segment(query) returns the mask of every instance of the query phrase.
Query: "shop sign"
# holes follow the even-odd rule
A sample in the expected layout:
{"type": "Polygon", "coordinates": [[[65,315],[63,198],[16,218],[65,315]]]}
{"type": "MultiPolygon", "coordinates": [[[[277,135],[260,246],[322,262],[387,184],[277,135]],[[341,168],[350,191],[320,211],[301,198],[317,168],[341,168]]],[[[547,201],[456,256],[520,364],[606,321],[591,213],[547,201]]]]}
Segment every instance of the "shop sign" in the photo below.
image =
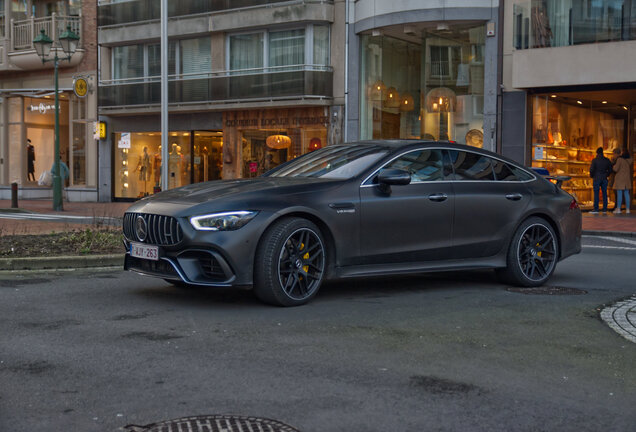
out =
{"type": "Polygon", "coordinates": [[[230,119],[226,120],[225,125],[227,127],[259,127],[263,128],[274,127],[295,127],[307,125],[326,125],[329,121],[327,116],[301,116],[296,117],[283,117],[273,118],[251,119],[230,119]]]}
{"type": "Polygon", "coordinates": [[[32,112],[37,112],[41,114],[46,114],[49,110],[53,110],[55,109],[55,105],[41,103],[38,105],[30,105],[27,109],[32,112]]]}
{"type": "Polygon", "coordinates": [[[82,98],[86,96],[88,90],[88,86],[87,82],[85,78],[77,78],[74,80],[73,87],[75,95],[82,98]]]}
{"type": "Polygon", "coordinates": [[[536,146],[534,149],[534,159],[537,160],[543,160],[544,158],[544,150],[543,146],[536,146]]]}
{"type": "Polygon", "coordinates": [[[94,139],[98,140],[107,138],[106,137],[106,126],[105,122],[101,122],[97,121],[98,122],[94,122],[94,130],[93,128],[94,134],[94,139]]]}
{"type": "Polygon", "coordinates": [[[256,173],[258,169],[258,163],[256,162],[251,162],[250,161],[249,166],[250,173],[256,173]]]}
{"type": "Polygon", "coordinates": [[[120,140],[118,142],[118,148],[122,148],[129,149],[131,148],[131,134],[129,133],[122,133],[121,136],[120,140]]]}

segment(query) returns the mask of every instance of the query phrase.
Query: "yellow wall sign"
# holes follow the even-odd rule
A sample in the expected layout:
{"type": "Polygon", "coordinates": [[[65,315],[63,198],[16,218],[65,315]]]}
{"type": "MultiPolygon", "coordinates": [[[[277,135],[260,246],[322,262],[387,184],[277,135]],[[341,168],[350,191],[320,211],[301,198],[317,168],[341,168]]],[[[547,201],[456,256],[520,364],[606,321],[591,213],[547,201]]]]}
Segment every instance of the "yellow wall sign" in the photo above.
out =
{"type": "Polygon", "coordinates": [[[97,121],[99,122],[94,122],[94,139],[105,139],[106,137],[106,124],[105,122],[101,122],[97,121]]]}
{"type": "Polygon", "coordinates": [[[79,97],[85,97],[87,93],[88,89],[88,85],[86,79],[82,78],[76,78],[74,81],[74,93],[79,97]]]}

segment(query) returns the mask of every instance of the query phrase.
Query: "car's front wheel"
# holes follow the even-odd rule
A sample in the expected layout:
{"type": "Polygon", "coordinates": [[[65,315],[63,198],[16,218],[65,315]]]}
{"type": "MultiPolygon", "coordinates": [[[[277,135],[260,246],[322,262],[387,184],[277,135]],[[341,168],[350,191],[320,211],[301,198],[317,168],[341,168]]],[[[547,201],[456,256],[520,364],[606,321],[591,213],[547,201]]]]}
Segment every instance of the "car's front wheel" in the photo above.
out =
{"type": "Polygon", "coordinates": [[[254,269],[254,291],[257,297],[266,303],[283,306],[296,306],[306,303],[315,296],[323,280],[326,262],[326,253],[323,238],[319,228],[313,223],[303,218],[285,218],[277,222],[267,230],[259,244],[256,255],[254,269]]]}
{"type": "Polygon", "coordinates": [[[496,272],[502,281],[525,287],[535,287],[544,284],[550,277],[555,270],[559,254],[557,237],[554,230],[546,220],[538,217],[532,217],[523,222],[513,236],[507,255],[507,267],[496,272]]]}

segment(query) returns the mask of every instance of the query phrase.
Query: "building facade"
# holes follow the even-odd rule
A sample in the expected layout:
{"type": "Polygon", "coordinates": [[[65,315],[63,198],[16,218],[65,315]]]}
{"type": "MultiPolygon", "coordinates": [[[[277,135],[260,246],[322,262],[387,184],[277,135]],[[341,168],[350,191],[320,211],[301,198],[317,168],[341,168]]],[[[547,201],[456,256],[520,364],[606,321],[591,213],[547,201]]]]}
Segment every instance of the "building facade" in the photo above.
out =
{"type": "MultiPolygon", "coordinates": [[[[208,180],[252,177],[302,154],[342,140],[344,93],[344,18],[344,1],[311,0],[297,1],[194,1],[169,2],[168,19],[169,59],[169,159],[167,164],[170,188],[208,180]]],[[[100,1],[98,6],[99,74],[99,117],[106,123],[107,138],[100,141],[100,182],[99,199],[104,201],[137,199],[159,190],[162,164],[160,117],[160,0],[138,0],[125,2],[100,1]]]]}
{"type": "MultiPolygon", "coordinates": [[[[59,35],[69,28],[80,36],[78,48],[70,61],[61,60],[59,64],[59,77],[60,159],[69,167],[69,175],[64,184],[65,198],[72,201],[97,201],[98,169],[98,148],[93,136],[93,123],[97,118],[97,61],[95,20],[96,16],[96,3],[77,0],[0,0],[0,198],[9,198],[10,184],[14,182],[20,185],[20,196],[24,198],[43,198],[52,196],[51,186],[40,186],[37,181],[43,172],[51,169],[54,157],[54,77],[52,61],[44,65],[33,47],[33,39],[43,30],[57,44],[59,35]],[[76,78],[82,78],[88,83],[86,94],[80,97],[72,89],[76,78]]],[[[60,48],[59,57],[64,56],[60,48]]]]}
{"type": "Polygon", "coordinates": [[[452,140],[494,150],[496,146],[498,79],[497,42],[499,10],[497,1],[440,1],[430,2],[403,0],[386,1],[378,0],[359,0],[350,4],[348,23],[348,78],[347,139],[407,138],[452,140]]]}
{"type": "Polygon", "coordinates": [[[502,153],[529,166],[545,167],[553,174],[567,175],[573,178],[564,184],[564,188],[577,197],[583,209],[591,209],[593,200],[592,180],[589,176],[589,166],[598,148],[603,148],[606,156],[611,157],[614,149],[627,150],[632,157],[636,148],[636,79],[633,73],[636,67],[636,2],[631,0],[601,0],[592,2],[580,0],[509,0],[504,3],[503,67],[502,153]]]}

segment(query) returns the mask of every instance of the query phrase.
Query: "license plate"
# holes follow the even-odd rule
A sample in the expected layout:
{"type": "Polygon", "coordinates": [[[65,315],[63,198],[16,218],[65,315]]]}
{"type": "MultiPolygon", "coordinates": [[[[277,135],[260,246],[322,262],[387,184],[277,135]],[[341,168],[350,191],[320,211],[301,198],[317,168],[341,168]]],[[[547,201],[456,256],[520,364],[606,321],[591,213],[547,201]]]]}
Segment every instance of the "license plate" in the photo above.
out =
{"type": "Polygon", "coordinates": [[[137,243],[131,243],[131,248],[130,252],[131,256],[139,258],[158,261],[159,259],[159,250],[158,246],[154,246],[137,243]]]}

